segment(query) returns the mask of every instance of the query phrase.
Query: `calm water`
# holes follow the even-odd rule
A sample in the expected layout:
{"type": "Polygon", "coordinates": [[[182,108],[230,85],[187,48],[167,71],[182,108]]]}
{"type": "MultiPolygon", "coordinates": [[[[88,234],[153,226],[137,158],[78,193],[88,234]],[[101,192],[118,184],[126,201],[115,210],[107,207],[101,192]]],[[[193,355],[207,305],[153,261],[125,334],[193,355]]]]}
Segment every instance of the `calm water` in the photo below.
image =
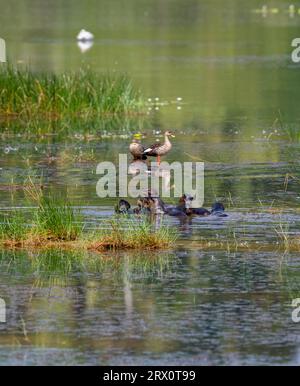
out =
{"type": "MultiPolygon", "coordinates": [[[[299,35],[300,16],[287,13],[288,2],[274,1],[271,6],[278,9],[278,14],[264,16],[252,11],[264,5],[259,1],[225,1],[131,0],[125,5],[120,1],[54,1],[44,3],[11,1],[0,8],[0,36],[6,39],[8,55],[12,63],[38,71],[59,72],[88,65],[95,71],[126,72],[149,101],[148,115],[137,122],[122,123],[116,131],[120,135],[111,137],[111,125],[99,121],[99,131],[84,130],[85,136],[79,131],[69,135],[25,136],[5,131],[6,124],[0,121],[0,185],[1,209],[15,207],[30,210],[18,185],[29,175],[43,176],[44,183],[58,191],[66,189],[75,206],[81,206],[88,226],[92,229],[112,214],[115,200],[100,200],[96,194],[96,164],[104,160],[116,161],[119,153],[127,152],[131,132],[138,128],[147,134],[146,143],[154,140],[153,130],[173,128],[177,134],[168,161],[205,160],[205,207],[217,199],[224,202],[230,215],[224,219],[196,219],[190,224],[181,225],[175,218],[167,221],[181,231],[177,249],[162,255],[164,263],[154,260],[150,268],[130,263],[138,257],[130,253],[114,256],[120,265],[103,267],[95,273],[92,269],[83,274],[75,265],[66,277],[57,268],[49,273],[46,265],[35,266],[33,254],[1,252],[0,295],[8,303],[7,324],[0,324],[0,364],[300,364],[299,324],[291,322],[291,300],[300,296],[300,255],[276,252],[276,230],[280,224],[292,235],[298,235],[300,219],[299,170],[300,148],[295,136],[299,127],[299,66],[290,62],[291,41],[299,35]],[[203,238],[224,239],[233,234],[240,240],[257,244],[254,252],[200,251],[198,242],[203,238]],[[94,46],[84,53],[80,52],[75,37],[82,27],[95,34],[94,46]],[[267,241],[273,244],[269,251],[258,250],[267,241]]],[[[58,251],[46,256],[54,260],[58,251]]]]}

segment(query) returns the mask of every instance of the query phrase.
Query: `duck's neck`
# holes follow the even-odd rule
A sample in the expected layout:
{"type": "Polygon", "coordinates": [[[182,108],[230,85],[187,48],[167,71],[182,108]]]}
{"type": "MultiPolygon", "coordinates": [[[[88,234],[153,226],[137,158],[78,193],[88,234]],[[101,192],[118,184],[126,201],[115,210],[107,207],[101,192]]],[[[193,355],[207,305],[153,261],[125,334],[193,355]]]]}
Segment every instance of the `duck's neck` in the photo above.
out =
{"type": "Polygon", "coordinates": [[[171,143],[167,134],[165,134],[165,144],[170,145],[171,143]]]}

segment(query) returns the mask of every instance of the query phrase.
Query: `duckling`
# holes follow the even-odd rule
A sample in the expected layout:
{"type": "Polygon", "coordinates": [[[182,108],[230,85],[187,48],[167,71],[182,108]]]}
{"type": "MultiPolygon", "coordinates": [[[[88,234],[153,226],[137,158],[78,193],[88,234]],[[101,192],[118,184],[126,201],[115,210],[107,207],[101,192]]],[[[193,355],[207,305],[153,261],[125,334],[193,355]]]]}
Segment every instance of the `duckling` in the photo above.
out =
{"type": "Polygon", "coordinates": [[[139,133],[135,134],[134,134],[132,142],[129,146],[130,153],[132,154],[134,161],[137,160],[146,160],[147,158],[147,157],[144,153],[145,149],[141,142],[142,135],[139,133]]]}
{"type": "Polygon", "coordinates": [[[163,144],[159,143],[156,143],[152,145],[143,152],[144,155],[157,157],[157,162],[159,166],[161,161],[161,156],[165,155],[171,150],[172,146],[171,141],[170,143],[169,137],[175,137],[175,136],[172,131],[166,131],[165,134],[165,140],[163,144]]]}
{"type": "Polygon", "coordinates": [[[139,198],[137,202],[138,207],[134,209],[135,214],[151,214],[151,204],[148,198],[139,198]]]}
{"type": "Polygon", "coordinates": [[[115,213],[120,214],[124,214],[128,215],[137,214],[137,215],[144,214],[150,214],[150,209],[149,204],[148,204],[143,200],[145,199],[138,199],[137,203],[137,207],[133,208],[131,208],[131,206],[129,202],[123,199],[120,199],[118,203],[118,204],[115,205],[115,213]]]}
{"type": "Polygon", "coordinates": [[[215,215],[219,217],[226,217],[228,216],[225,212],[224,214],[225,209],[224,205],[222,203],[218,202],[217,202],[212,205],[211,214],[211,215],[215,215]]]}
{"type": "Polygon", "coordinates": [[[161,215],[166,213],[165,205],[164,204],[162,200],[158,197],[148,197],[147,200],[151,214],[154,215],[161,215]]]}
{"type": "Polygon", "coordinates": [[[132,214],[131,206],[128,201],[124,200],[125,199],[120,199],[118,203],[118,204],[115,205],[115,213],[120,214],[130,214],[130,211],[132,214]]]}
{"type": "Polygon", "coordinates": [[[202,207],[198,208],[192,208],[191,206],[194,198],[190,195],[183,195],[181,199],[185,204],[186,214],[189,215],[205,216],[214,215],[220,217],[225,217],[229,216],[225,213],[224,214],[225,208],[223,204],[219,202],[215,202],[212,206],[211,210],[210,211],[205,208],[202,207]]]}
{"type": "Polygon", "coordinates": [[[179,203],[177,206],[165,204],[161,198],[157,197],[151,197],[150,200],[152,200],[155,210],[154,208],[154,213],[157,214],[166,214],[170,216],[179,217],[186,217],[186,215],[185,204],[183,200],[179,201],[179,203]]]}
{"type": "Polygon", "coordinates": [[[207,216],[211,214],[211,212],[205,208],[204,207],[196,208],[192,208],[191,206],[194,199],[194,197],[190,195],[186,195],[184,194],[181,198],[182,202],[184,202],[186,211],[186,214],[189,215],[207,216]]]}

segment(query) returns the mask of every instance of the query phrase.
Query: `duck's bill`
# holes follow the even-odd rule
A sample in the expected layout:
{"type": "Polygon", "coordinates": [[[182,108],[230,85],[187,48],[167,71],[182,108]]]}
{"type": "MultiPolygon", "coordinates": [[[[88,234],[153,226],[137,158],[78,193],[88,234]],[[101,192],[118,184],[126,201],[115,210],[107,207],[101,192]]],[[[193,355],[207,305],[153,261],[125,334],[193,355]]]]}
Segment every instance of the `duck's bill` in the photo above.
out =
{"type": "Polygon", "coordinates": [[[173,134],[171,134],[171,137],[173,138],[177,137],[173,134]]]}

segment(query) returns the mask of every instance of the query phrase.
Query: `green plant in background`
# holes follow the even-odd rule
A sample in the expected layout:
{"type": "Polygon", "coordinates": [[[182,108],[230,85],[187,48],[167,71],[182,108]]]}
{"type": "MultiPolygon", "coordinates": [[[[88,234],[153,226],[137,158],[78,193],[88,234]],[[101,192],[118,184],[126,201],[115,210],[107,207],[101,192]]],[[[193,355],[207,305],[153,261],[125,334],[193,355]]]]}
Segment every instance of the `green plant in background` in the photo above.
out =
{"type": "Polygon", "coordinates": [[[123,75],[98,74],[93,72],[88,69],[82,69],[77,72],[71,72],[62,74],[34,73],[28,70],[21,71],[9,65],[0,69],[0,115],[16,115],[27,119],[39,115],[46,119],[56,119],[64,116],[73,117],[71,116],[81,117],[85,119],[95,116],[110,114],[127,114],[140,111],[143,104],[140,94],[136,91],[127,77],[123,75]]]}

